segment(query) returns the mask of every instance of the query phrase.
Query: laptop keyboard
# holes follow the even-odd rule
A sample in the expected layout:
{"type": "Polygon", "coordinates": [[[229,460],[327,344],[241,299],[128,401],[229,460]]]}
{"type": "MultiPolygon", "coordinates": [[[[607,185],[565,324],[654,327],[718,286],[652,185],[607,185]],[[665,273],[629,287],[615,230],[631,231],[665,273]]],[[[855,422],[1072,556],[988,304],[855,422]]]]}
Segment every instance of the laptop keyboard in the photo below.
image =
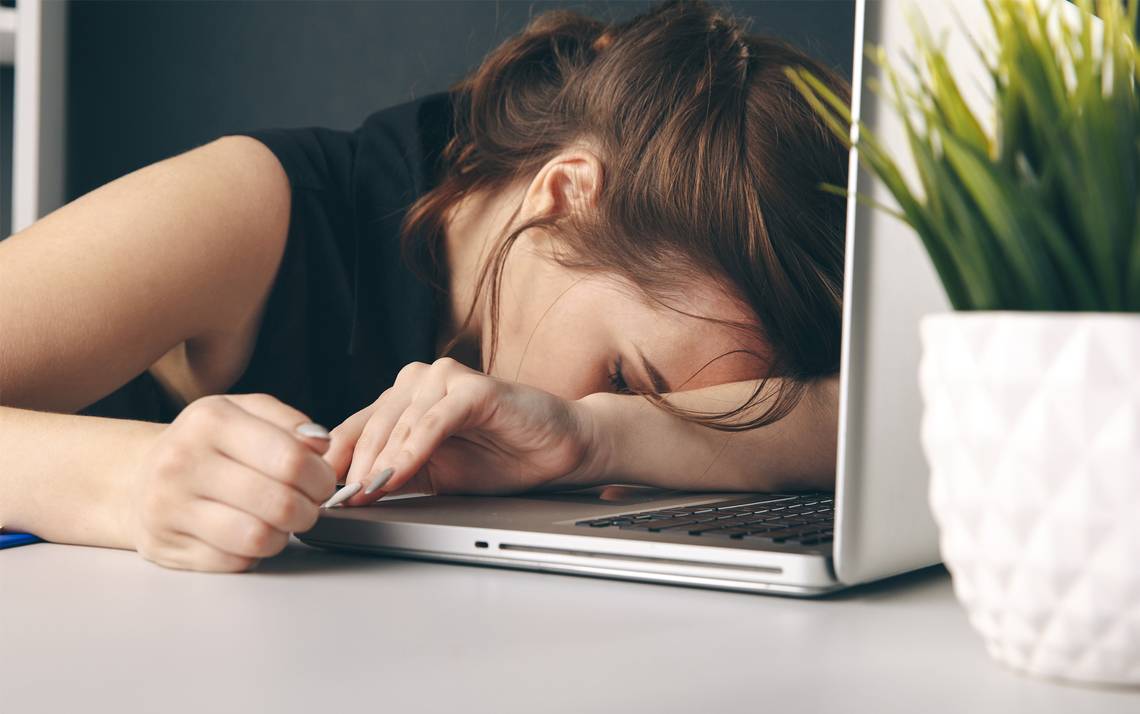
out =
{"type": "Polygon", "coordinates": [[[833,539],[833,495],[829,492],[803,494],[765,494],[690,506],[668,508],[575,522],[577,526],[600,529],[607,528],[710,538],[725,538],[737,540],[814,545],[831,543],[833,539]]]}

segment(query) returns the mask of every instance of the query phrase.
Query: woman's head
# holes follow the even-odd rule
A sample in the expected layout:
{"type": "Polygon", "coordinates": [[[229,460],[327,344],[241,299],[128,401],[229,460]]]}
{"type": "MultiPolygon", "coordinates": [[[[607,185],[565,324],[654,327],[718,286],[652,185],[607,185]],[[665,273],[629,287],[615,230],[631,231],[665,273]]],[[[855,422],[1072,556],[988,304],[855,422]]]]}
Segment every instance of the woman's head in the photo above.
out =
{"type": "Polygon", "coordinates": [[[494,50],[475,73],[455,87],[456,133],[441,157],[445,172],[438,187],[415,203],[405,222],[405,247],[414,261],[431,260],[439,273],[439,248],[458,205],[479,196],[509,196],[515,208],[503,236],[494,236],[476,291],[487,298],[486,369],[493,371],[497,355],[509,356],[506,374],[571,397],[606,388],[607,373],[620,358],[634,392],[666,391],[645,376],[640,355],[659,367],[673,391],[744,379],[784,376],[783,387],[756,418],[741,422],[739,414],[690,416],[715,426],[739,428],[769,423],[787,413],[811,381],[838,370],[845,201],[820,189],[820,183],[846,184],[847,153],[784,76],[784,66],[805,66],[845,97],[847,85],[828,68],[779,40],[745,34],[736,23],[703,2],[669,2],[616,26],[562,11],[543,13],[524,32],[494,50]]]}

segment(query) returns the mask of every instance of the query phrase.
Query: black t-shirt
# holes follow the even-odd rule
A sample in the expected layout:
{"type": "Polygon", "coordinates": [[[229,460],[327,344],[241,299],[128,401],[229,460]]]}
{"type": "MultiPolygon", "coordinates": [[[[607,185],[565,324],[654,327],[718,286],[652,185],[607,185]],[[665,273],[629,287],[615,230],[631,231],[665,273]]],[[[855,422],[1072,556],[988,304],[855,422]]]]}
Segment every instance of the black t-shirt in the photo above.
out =
{"type": "MultiPolygon", "coordinates": [[[[417,277],[400,258],[399,227],[408,207],[437,181],[439,152],[453,132],[451,96],[440,92],[371,114],[354,132],[315,127],[234,132],[259,139],[279,158],[291,185],[291,211],[285,252],[273,283],[250,362],[241,377],[226,393],[267,392],[330,428],[376,399],[392,382],[403,364],[434,359],[439,299],[438,292],[417,277]]],[[[180,410],[150,373],[145,373],[78,413],[165,422],[172,421],[180,410]]]]}

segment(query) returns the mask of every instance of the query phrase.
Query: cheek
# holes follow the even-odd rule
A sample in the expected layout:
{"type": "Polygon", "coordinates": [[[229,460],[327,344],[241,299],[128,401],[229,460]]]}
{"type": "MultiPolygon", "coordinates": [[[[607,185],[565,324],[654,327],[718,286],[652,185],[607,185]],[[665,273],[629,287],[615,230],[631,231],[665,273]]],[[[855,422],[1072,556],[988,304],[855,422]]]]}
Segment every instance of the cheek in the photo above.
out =
{"type": "Polygon", "coordinates": [[[536,387],[566,399],[576,399],[591,393],[610,389],[607,377],[609,362],[606,345],[608,338],[598,321],[587,314],[579,316],[569,311],[557,310],[557,306],[540,319],[537,315],[529,319],[508,319],[504,309],[497,355],[491,373],[495,377],[536,387]],[[527,328],[508,328],[509,322],[522,323],[527,328]]]}
{"type": "MultiPolygon", "coordinates": [[[[498,378],[530,385],[567,399],[576,399],[591,393],[609,390],[608,367],[614,356],[613,314],[618,307],[609,291],[599,288],[597,280],[567,271],[548,262],[528,260],[524,254],[516,266],[505,273],[496,357],[490,373],[498,378]]],[[[484,319],[484,345],[490,346],[490,319],[484,319]]]]}
{"type": "Polygon", "coordinates": [[[608,386],[606,362],[600,358],[597,349],[591,350],[587,339],[574,339],[571,334],[534,336],[523,353],[521,345],[511,345],[514,359],[504,359],[500,364],[497,358],[492,374],[498,377],[536,387],[566,399],[576,399],[591,393],[607,390],[608,386]]]}

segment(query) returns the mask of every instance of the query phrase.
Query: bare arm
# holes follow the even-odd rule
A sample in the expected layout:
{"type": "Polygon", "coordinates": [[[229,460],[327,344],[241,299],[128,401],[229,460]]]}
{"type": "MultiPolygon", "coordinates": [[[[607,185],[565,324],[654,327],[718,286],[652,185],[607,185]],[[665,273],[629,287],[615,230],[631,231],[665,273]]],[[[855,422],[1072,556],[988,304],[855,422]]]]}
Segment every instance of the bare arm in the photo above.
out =
{"type": "Polygon", "coordinates": [[[161,424],[80,416],[71,414],[120,387],[180,343],[241,328],[256,317],[283,251],[289,212],[289,186],[280,164],[265,146],[247,137],[227,137],[126,175],[74,201],[0,244],[0,460],[0,526],[31,531],[53,541],[124,547],[132,546],[121,526],[124,499],[131,496],[127,476],[168,427],[161,424]]]}
{"type": "MultiPolygon", "coordinates": [[[[488,376],[445,356],[429,364],[414,362],[403,367],[392,386],[372,403],[336,427],[326,459],[356,492],[346,503],[361,506],[389,494],[405,491],[444,493],[513,493],[533,489],[560,489],[615,483],[634,483],[686,490],[727,490],[732,491],[830,488],[834,480],[838,378],[819,380],[785,418],[768,426],[741,432],[718,431],[675,417],[639,396],[601,392],[570,401],[529,385],[488,376]]],[[[756,386],[751,381],[668,394],[675,406],[719,413],[744,402],[756,386]]]]}
{"type": "Polygon", "coordinates": [[[166,425],[138,421],[79,416],[0,407],[0,526],[16,531],[30,531],[49,541],[122,548],[134,547],[124,527],[123,508],[127,478],[145,452],[166,425]]]}
{"type": "MultiPolygon", "coordinates": [[[[602,482],[624,482],[690,490],[767,490],[815,488],[828,490],[834,486],[837,441],[838,377],[831,377],[813,384],[796,407],[786,417],[769,426],[738,432],[718,431],[672,416],[638,396],[601,393],[590,395],[579,401],[596,417],[599,446],[598,455],[605,462],[588,470],[606,474],[602,482]]],[[[719,412],[743,403],[755,388],[755,382],[746,381],[669,394],[667,399],[676,406],[694,410],[719,412]]]]}
{"type": "Polygon", "coordinates": [[[128,174],[69,203],[0,244],[0,405],[74,413],[109,393],[150,367],[157,359],[182,342],[240,329],[256,316],[282,254],[289,213],[290,190],[283,170],[268,149],[249,137],[227,137],[128,174]]]}

